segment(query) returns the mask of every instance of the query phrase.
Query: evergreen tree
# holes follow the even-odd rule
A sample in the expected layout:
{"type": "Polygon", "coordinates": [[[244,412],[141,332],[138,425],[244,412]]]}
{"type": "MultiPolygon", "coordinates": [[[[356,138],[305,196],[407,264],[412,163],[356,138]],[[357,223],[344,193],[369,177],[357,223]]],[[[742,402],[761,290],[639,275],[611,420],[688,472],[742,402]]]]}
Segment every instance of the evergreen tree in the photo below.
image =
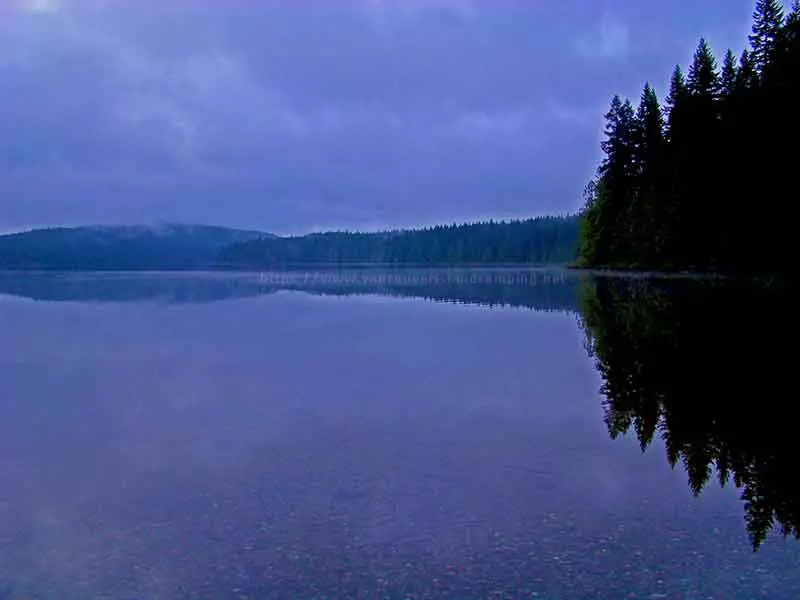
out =
{"type": "Polygon", "coordinates": [[[757,0],[753,17],[754,21],[752,29],[752,33],[749,37],[753,54],[754,65],[757,73],[762,74],[777,46],[783,23],[784,12],[781,3],[777,0],[757,0]]]}
{"type": "MultiPolygon", "coordinates": [[[[749,53],[745,50],[738,66],[734,52],[729,49],[724,58],[721,76],[720,131],[719,156],[716,193],[721,201],[728,201],[740,194],[742,182],[734,175],[746,167],[742,163],[743,153],[740,146],[746,134],[742,121],[743,96],[755,83],[753,71],[749,53]]],[[[722,209],[717,216],[718,242],[716,268],[729,269],[740,260],[735,256],[739,251],[735,243],[733,232],[739,228],[737,210],[722,209]]]]}
{"type": "Polygon", "coordinates": [[[581,254],[582,263],[587,266],[623,266],[631,251],[631,231],[628,217],[634,196],[636,179],[635,148],[635,126],[636,120],[632,104],[618,96],[614,96],[606,116],[605,138],[601,144],[605,157],[598,169],[597,182],[585,188],[586,205],[583,215],[581,254]]]}
{"type": "Polygon", "coordinates": [[[717,64],[710,47],[705,39],[701,39],[695,52],[688,76],[688,87],[692,96],[713,99],[718,97],[720,90],[720,79],[717,69],[717,64]]]}
{"type": "Polygon", "coordinates": [[[686,175],[689,166],[685,150],[691,142],[690,137],[690,124],[687,117],[689,106],[689,92],[682,68],[677,64],[672,73],[669,92],[666,99],[667,121],[666,137],[668,142],[664,168],[664,187],[662,195],[664,204],[662,209],[663,219],[661,247],[663,256],[659,260],[659,266],[666,268],[675,268],[685,265],[684,232],[685,226],[683,205],[685,201],[686,175]]]}
{"type": "Polygon", "coordinates": [[[634,137],[636,166],[637,174],[649,181],[654,170],[663,158],[664,134],[664,120],[660,104],[656,92],[647,82],[642,92],[634,123],[634,137]]]}
{"type": "Polygon", "coordinates": [[[754,89],[758,84],[758,76],[756,70],[754,59],[752,53],[745,49],[742,53],[740,59],[735,82],[735,89],[737,93],[741,94],[748,90],[754,89]]]}
{"type": "Polygon", "coordinates": [[[629,216],[632,235],[633,250],[643,266],[651,266],[658,263],[660,255],[663,249],[665,216],[662,211],[663,201],[661,192],[664,174],[663,164],[664,158],[664,119],[656,92],[647,82],[641,96],[634,125],[635,166],[637,181],[635,188],[636,193],[629,216]]]}
{"type": "Polygon", "coordinates": [[[787,17],[782,37],[781,53],[783,57],[781,64],[783,68],[781,74],[786,80],[792,98],[797,98],[798,90],[800,83],[800,0],[794,0],[790,13],[787,17]]]}
{"type": "Polygon", "coordinates": [[[606,115],[606,139],[600,144],[606,156],[599,170],[603,183],[603,206],[609,213],[602,218],[603,231],[610,235],[607,246],[600,255],[605,255],[604,263],[610,265],[620,265],[630,254],[630,225],[626,218],[618,218],[618,214],[628,216],[635,191],[635,149],[634,138],[635,116],[633,107],[629,99],[622,100],[618,95],[612,99],[610,110],[606,115]]]}
{"type": "Polygon", "coordinates": [[[777,40],[762,71],[761,84],[751,121],[756,137],[750,151],[756,149],[755,159],[757,171],[761,174],[759,191],[764,199],[757,224],[762,231],[771,231],[760,246],[763,253],[759,258],[760,262],[771,261],[781,272],[788,272],[793,268],[792,257],[796,253],[791,242],[794,235],[790,219],[782,219],[776,224],[771,223],[774,214],[790,214],[797,200],[797,194],[785,177],[775,176],[779,173],[790,173],[797,168],[798,160],[797,141],[800,136],[800,24],[800,5],[795,1],[777,36],[777,40]]]}
{"type": "Polygon", "coordinates": [[[679,123],[681,117],[680,112],[685,105],[685,101],[688,96],[688,90],[683,71],[680,65],[676,65],[673,71],[670,82],[670,89],[666,101],[667,111],[669,119],[669,126],[668,128],[670,133],[680,128],[679,123]]]}
{"type": "Polygon", "coordinates": [[[733,50],[728,49],[724,57],[720,80],[721,87],[720,90],[723,97],[730,98],[734,93],[737,85],[738,73],[736,58],[733,50]]]}
{"type": "Polygon", "coordinates": [[[719,113],[718,102],[721,86],[715,58],[706,40],[701,39],[696,49],[687,80],[689,95],[687,107],[687,145],[680,150],[687,159],[683,173],[685,179],[683,232],[686,258],[690,267],[704,270],[715,267],[718,261],[717,251],[720,228],[716,221],[720,202],[719,191],[716,186],[719,156],[719,113]]]}

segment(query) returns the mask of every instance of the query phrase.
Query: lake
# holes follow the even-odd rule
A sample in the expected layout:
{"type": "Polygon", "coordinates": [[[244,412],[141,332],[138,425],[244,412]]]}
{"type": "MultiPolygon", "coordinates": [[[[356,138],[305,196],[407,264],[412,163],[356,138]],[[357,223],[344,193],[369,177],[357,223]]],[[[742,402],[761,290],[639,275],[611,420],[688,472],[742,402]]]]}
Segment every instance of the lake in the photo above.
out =
{"type": "Polygon", "coordinates": [[[592,277],[561,271],[512,270],[365,270],[270,273],[0,273],[0,599],[198,599],[316,598],[591,599],[795,599],[800,597],[800,545],[795,541],[800,503],[793,484],[797,462],[793,308],[783,294],[753,286],[708,280],[592,277]]]}

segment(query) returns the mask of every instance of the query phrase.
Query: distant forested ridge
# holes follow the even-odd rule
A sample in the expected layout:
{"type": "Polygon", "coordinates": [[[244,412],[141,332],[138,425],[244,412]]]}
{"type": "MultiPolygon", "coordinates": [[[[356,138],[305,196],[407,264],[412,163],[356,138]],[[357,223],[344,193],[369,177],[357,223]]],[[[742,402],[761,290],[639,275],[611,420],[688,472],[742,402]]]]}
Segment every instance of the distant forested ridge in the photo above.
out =
{"type": "Polygon", "coordinates": [[[438,226],[424,229],[391,231],[376,233],[332,232],[292,237],[277,237],[246,241],[228,246],[220,255],[220,263],[235,267],[278,267],[287,265],[361,263],[404,264],[478,264],[497,263],[566,264],[576,260],[581,220],[576,216],[549,216],[525,220],[438,226]]]}
{"type": "Polygon", "coordinates": [[[542,265],[566,264],[576,261],[581,219],[575,215],[566,217],[551,216],[519,221],[478,223],[376,233],[330,232],[291,237],[280,237],[261,232],[210,226],[187,225],[82,227],[42,229],[0,236],[0,269],[93,270],[178,270],[212,268],[277,268],[315,264],[350,264],[373,263],[401,265],[430,265],[522,263],[542,265]]]}
{"type": "Polygon", "coordinates": [[[679,65],[673,72],[668,96],[663,107],[650,84],[645,85],[638,108],[616,95],[607,114],[603,159],[595,179],[587,185],[579,259],[582,266],[745,273],[789,273],[793,267],[793,206],[799,198],[795,177],[800,151],[800,2],[795,0],[787,15],[778,0],[757,0],[749,49],[737,56],[729,49],[719,66],[707,42],[701,39],[686,76],[679,65]]]}
{"type": "Polygon", "coordinates": [[[0,236],[0,269],[99,270],[188,269],[207,267],[215,262],[221,249],[235,242],[268,236],[260,232],[199,225],[180,225],[166,224],[155,226],[105,226],[41,229],[0,236]]]}

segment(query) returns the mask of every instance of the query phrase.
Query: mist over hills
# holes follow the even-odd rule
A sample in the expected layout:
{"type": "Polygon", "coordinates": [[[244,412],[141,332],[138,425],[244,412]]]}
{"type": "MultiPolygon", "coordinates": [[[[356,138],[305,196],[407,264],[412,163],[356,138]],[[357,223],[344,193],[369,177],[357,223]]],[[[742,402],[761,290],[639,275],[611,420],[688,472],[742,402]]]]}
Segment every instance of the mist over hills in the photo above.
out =
{"type": "Polygon", "coordinates": [[[215,263],[221,250],[228,245],[272,236],[262,232],[204,225],[165,224],[161,225],[90,226],[84,227],[40,229],[0,236],[0,268],[11,269],[96,270],[189,269],[206,267],[215,263]]]}

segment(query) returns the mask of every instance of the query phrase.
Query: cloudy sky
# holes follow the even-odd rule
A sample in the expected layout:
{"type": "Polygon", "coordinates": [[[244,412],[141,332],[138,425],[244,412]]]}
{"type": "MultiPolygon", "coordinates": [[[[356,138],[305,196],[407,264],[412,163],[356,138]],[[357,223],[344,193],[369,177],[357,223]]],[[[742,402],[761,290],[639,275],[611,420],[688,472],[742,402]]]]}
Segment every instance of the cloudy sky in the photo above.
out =
{"type": "Polygon", "coordinates": [[[572,211],[580,205],[580,191],[596,165],[603,113],[614,92],[637,96],[645,80],[651,80],[661,91],[673,64],[688,61],[699,35],[708,37],[719,54],[729,45],[741,50],[749,28],[752,0],[243,0],[0,0],[0,232],[49,225],[175,221],[255,227],[278,232],[300,232],[325,228],[373,228],[572,211]]]}

